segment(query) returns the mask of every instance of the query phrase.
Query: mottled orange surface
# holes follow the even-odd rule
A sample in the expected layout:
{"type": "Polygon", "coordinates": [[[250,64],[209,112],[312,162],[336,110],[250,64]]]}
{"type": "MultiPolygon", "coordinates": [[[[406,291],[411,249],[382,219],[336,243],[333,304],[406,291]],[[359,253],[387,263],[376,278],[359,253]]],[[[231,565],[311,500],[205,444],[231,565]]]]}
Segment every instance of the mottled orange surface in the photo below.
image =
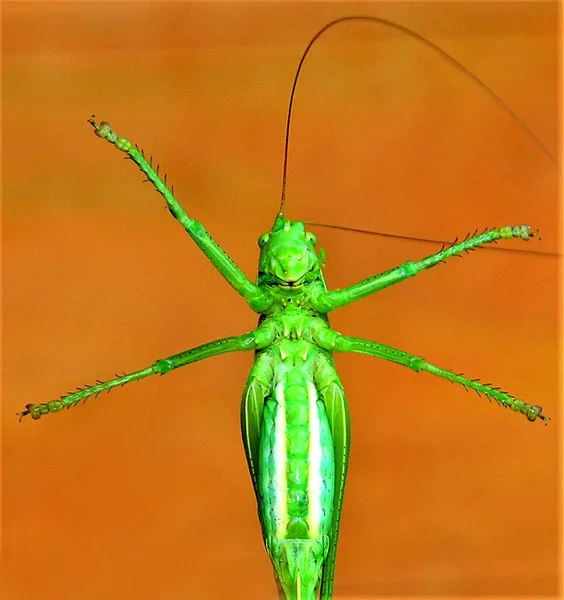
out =
{"type": "MultiPolygon", "coordinates": [[[[85,120],[92,112],[141,146],[163,166],[188,212],[200,220],[251,277],[256,273],[257,237],[271,226],[279,196],[284,123],[291,81],[302,50],[315,31],[332,18],[359,12],[387,17],[414,29],[454,55],[495,90],[553,152],[557,152],[557,4],[175,4],[16,4],[4,5],[4,312],[4,558],[8,573],[6,597],[21,600],[263,600],[276,598],[270,565],[262,546],[252,491],[239,436],[239,400],[252,355],[226,355],[98,397],[69,412],[19,424],[14,414],[29,402],[49,401],[76,385],[138,368],[200,343],[251,329],[257,320],[189,240],[133,165],[93,135],[85,120]]],[[[363,356],[338,356],[337,364],[349,396],[354,436],[335,587],[339,597],[528,595],[535,598],[557,592],[558,442],[560,415],[558,380],[558,259],[479,250],[334,314],[335,328],[405,349],[441,366],[493,382],[530,402],[542,404],[553,420],[546,429],[445,381],[363,356]]],[[[324,36],[306,64],[296,100],[288,184],[287,216],[386,232],[450,240],[488,226],[529,222],[542,230],[543,241],[506,246],[558,252],[558,169],[480,89],[426,48],[394,31],[367,24],[348,24],[324,36]]],[[[327,282],[337,288],[435,250],[436,246],[315,229],[328,257],[327,282]]]]}

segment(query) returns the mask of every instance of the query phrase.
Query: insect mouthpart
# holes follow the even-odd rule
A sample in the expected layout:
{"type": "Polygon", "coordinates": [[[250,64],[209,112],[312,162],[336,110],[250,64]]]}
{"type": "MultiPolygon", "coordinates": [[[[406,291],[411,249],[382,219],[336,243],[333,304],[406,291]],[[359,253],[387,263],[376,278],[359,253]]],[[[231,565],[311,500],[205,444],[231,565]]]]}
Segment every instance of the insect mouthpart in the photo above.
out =
{"type": "Polygon", "coordinates": [[[305,278],[305,274],[303,276],[296,280],[288,280],[277,277],[276,277],[278,284],[282,287],[296,288],[301,286],[304,282],[305,278]]]}
{"type": "Polygon", "coordinates": [[[259,273],[259,279],[266,285],[272,288],[276,288],[288,290],[296,290],[300,288],[309,280],[308,273],[282,272],[279,269],[277,273],[270,271],[259,273]]]}

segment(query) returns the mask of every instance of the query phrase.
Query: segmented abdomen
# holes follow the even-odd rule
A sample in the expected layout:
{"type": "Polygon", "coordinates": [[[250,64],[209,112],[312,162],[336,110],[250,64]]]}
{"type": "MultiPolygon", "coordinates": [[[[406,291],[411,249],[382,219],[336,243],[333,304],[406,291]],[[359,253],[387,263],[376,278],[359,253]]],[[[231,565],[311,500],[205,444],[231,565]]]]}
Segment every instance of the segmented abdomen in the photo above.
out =
{"type": "Polygon", "coordinates": [[[333,443],[324,404],[315,387],[306,358],[306,364],[288,366],[288,360],[275,371],[273,391],[264,408],[261,432],[258,484],[262,502],[260,506],[266,545],[287,598],[313,598],[329,546],[329,538],[333,509],[334,485],[334,460],[333,443]],[[297,587],[301,587],[301,597],[297,593],[297,587]]]}

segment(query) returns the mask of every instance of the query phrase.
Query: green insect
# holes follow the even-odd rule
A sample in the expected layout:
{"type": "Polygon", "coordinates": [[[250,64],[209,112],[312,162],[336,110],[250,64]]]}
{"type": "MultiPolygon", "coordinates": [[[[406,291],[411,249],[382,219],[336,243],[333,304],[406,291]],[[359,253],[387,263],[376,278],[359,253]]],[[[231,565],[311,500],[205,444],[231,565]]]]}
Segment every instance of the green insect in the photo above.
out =
{"type": "Polygon", "coordinates": [[[373,17],[348,17],[328,23],[310,42],[300,62],[292,91],[287,123],[282,200],[271,230],[259,237],[260,256],[257,281],[252,283],[200,224],[186,214],[166,181],[138,147],[114,132],[108,123],[88,119],[97,134],[124,152],[135,163],[164,198],[168,208],[213,265],[259,316],[257,328],[241,335],[213,341],[155,362],[149,367],[89,386],[43,404],[28,404],[19,417],[30,415],[33,419],[67,408],[98,394],[154,374],[163,375],[182,366],[225,353],[251,350],[256,356],[242,397],[241,416],[243,442],[258,506],[264,542],[273,565],[281,600],[332,599],[338,534],[347,474],[351,435],[347,399],[334,365],[333,352],[359,353],[394,362],[417,372],[424,371],[461,385],[526,416],[529,421],[548,420],[541,407],[531,405],[498,388],[429,363],[422,358],[370,340],[344,335],[330,328],[327,314],[476,248],[505,239],[528,240],[537,234],[527,225],[514,225],[488,230],[448,246],[420,260],[408,262],[343,289],[328,290],[323,275],[324,253],[316,248],[316,238],[302,222],[287,220],[284,211],[286,172],[291,109],[300,69],[313,43],[326,29],[346,20],[365,20],[393,26],[431,45],[410,30],[373,17]]]}

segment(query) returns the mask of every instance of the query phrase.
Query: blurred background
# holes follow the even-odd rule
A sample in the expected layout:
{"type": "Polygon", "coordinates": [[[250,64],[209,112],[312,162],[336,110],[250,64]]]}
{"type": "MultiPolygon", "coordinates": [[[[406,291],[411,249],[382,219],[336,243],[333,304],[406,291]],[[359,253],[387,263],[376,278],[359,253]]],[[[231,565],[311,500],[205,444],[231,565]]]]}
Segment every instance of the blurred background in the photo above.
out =
{"type": "MultiPolygon", "coordinates": [[[[8,598],[23,600],[275,599],[276,591],[260,531],[239,433],[239,403],[252,355],[225,355],[103,395],[63,414],[18,423],[15,414],[27,404],[48,401],[75,387],[153,364],[155,360],[211,340],[253,329],[257,320],[165,210],[163,200],[120,153],[94,136],[85,119],[93,113],[154,156],[189,214],[198,219],[251,278],[256,277],[257,236],[270,228],[279,203],[285,118],[292,79],[308,40],[330,19],[357,13],[377,15],[411,28],[452,54],[503,98],[554,154],[558,149],[558,24],[556,3],[17,3],[4,4],[4,556],[8,598]]],[[[333,314],[334,328],[404,349],[441,366],[492,382],[529,402],[542,405],[552,421],[546,428],[439,379],[367,357],[338,355],[335,361],[351,402],[353,444],[336,573],[337,598],[551,596],[559,590],[559,284],[559,258],[489,251],[477,251],[333,314]]],[[[324,34],[309,56],[298,87],[292,128],[287,197],[287,217],[447,241],[487,227],[528,223],[541,231],[542,240],[502,246],[560,253],[558,169],[529,137],[475,84],[421,44],[396,31],[368,23],[346,23],[324,34]]],[[[312,227],[328,257],[326,277],[329,287],[342,287],[441,247],[312,227]]]]}

